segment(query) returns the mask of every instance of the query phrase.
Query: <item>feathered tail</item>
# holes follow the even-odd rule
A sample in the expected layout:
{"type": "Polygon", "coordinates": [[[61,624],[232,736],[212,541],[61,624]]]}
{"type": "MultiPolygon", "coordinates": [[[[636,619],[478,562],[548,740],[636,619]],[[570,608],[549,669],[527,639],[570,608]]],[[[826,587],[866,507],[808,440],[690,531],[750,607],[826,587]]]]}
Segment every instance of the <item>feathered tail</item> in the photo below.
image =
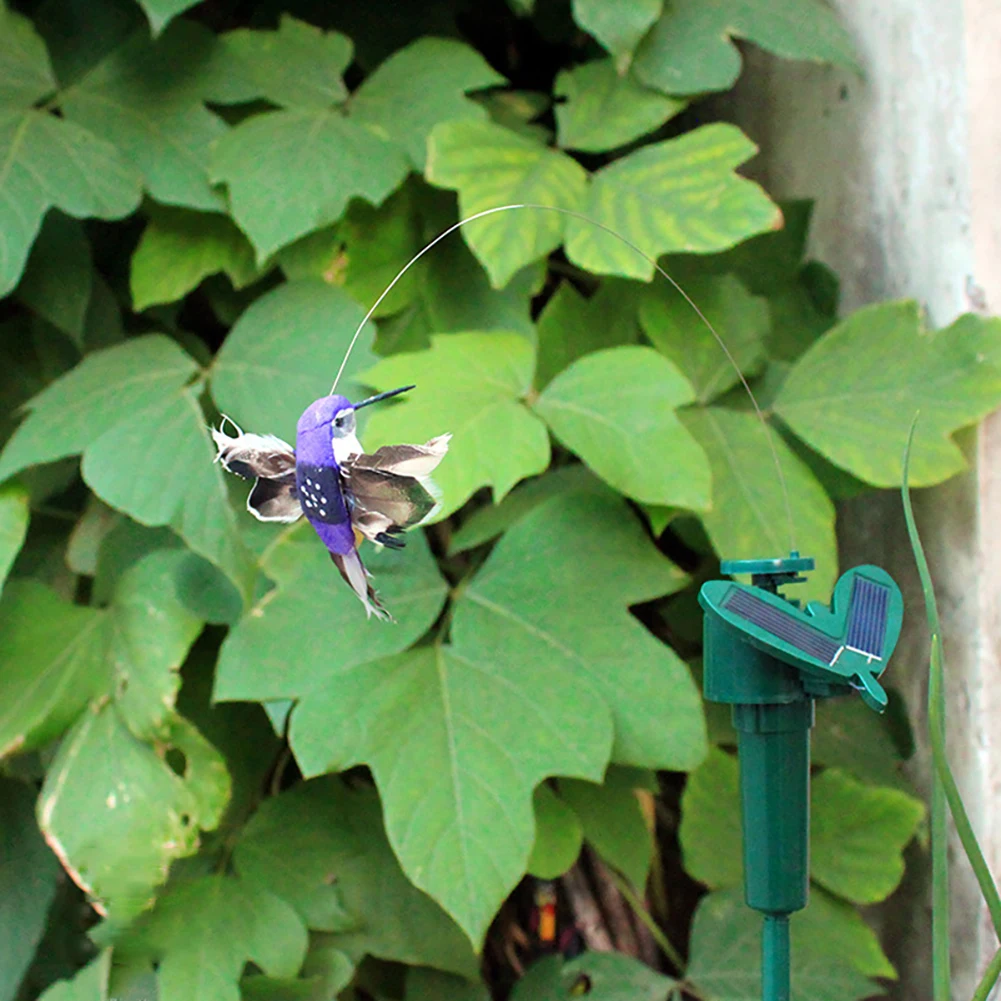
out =
{"type": "Polygon", "coordinates": [[[382,604],[369,581],[369,575],[356,548],[345,554],[330,553],[331,558],[343,578],[365,606],[367,617],[374,615],[379,619],[385,621],[395,621],[382,604]]]}

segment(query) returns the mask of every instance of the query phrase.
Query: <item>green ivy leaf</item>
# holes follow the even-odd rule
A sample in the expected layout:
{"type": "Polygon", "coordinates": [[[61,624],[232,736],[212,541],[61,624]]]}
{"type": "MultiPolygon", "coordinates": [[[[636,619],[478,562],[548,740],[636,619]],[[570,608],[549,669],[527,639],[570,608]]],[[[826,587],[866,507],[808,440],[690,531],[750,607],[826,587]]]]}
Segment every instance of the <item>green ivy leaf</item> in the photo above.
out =
{"type": "Polygon", "coordinates": [[[792,950],[805,949],[845,960],[859,972],[867,976],[897,979],[897,971],[884,953],[876,934],[853,905],[830,894],[816,884],[810,887],[809,901],[807,907],[793,915],[791,921],[792,950]]]}
{"type": "Polygon", "coordinates": [[[477,947],[501,902],[525,870],[533,843],[532,796],[541,779],[556,774],[599,780],[611,752],[618,760],[676,768],[692,767],[704,753],[704,730],[698,698],[686,667],[624,611],[624,603],[645,600],[680,587],[684,578],[654,549],[622,503],[581,496],[548,502],[511,529],[456,604],[451,646],[425,647],[338,673],[301,701],[292,718],[291,744],[306,775],[368,763],[380,789],[390,841],[409,878],[443,905],[477,947]],[[576,538],[587,537],[590,545],[582,551],[576,538]],[[397,733],[392,743],[379,735],[397,733]]]}
{"type": "Polygon", "coordinates": [[[200,0],[138,0],[149,21],[154,36],[160,34],[168,23],[179,14],[196,5],[200,0]]]}
{"type": "Polygon", "coordinates": [[[55,90],[57,85],[53,74],[45,44],[28,18],[5,7],[0,10],[0,107],[29,107],[55,90]]]}
{"type": "Polygon", "coordinates": [[[811,735],[811,758],[814,763],[839,767],[866,783],[907,789],[907,783],[901,772],[902,756],[890,730],[889,713],[880,715],[872,712],[859,698],[849,697],[824,700],[823,713],[818,713],[811,735]]]}
{"type": "Polygon", "coordinates": [[[689,775],[682,797],[682,821],[679,832],[684,868],[693,878],[712,889],[741,885],[743,877],[743,854],[739,800],[739,775],[737,758],[714,747],[700,766],[689,775]]]}
{"type": "Polygon", "coordinates": [[[744,39],[781,57],[834,64],[859,71],[851,39],[831,9],[819,0],[726,0],[707,5],[699,0],[672,0],[655,28],[646,38],[636,54],[634,70],[643,82],[671,94],[693,94],[728,89],[740,75],[741,57],[732,39],[744,39]]]}
{"type": "Polygon", "coordinates": [[[505,78],[492,69],[479,52],[464,43],[451,39],[423,37],[396,52],[373,72],[351,97],[352,117],[398,144],[406,153],[415,169],[424,172],[427,155],[427,140],[433,128],[441,122],[468,119],[483,121],[488,117],[485,109],[465,96],[467,92],[507,83],[505,78]]]}
{"type": "Polygon", "coordinates": [[[94,696],[107,690],[108,670],[104,657],[103,631],[105,616],[95,610],[66,603],[37,580],[11,582],[5,589],[0,607],[0,662],[5,665],[0,688],[0,758],[41,746],[65,730],[94,696]]]}
{"type": "Polygon", "coordinates": [[[1001,397],[1001,367],[996,359],[1001,332],[1001,321],[966,315],[948,327],[934,332],[925,330],[918,305],[910,300],[874,305],[858,311],[809,348],[789,372],[775,403],[775,410],[797,435],[828,459],[870,484],[887,487],[901,484],[903,448],[916,411],[921,410],[910,459],[911,486],[925,486],[940,482],[966,467],[965,459],[951,436],[959,429],[975,422],[996,408],[1001,397]]]}
{"type": "Polygon", "coordinates": [[[158,961],[157,978],[160,1001],[240,1001],[239,981],[246,962],[253,962],[271,977],[291,977],[297,975],[307,951],[307,931],[291,906],[274,894],[232,876],[218,873],[175,884],[157,900],[154,910],[125,934],[115,952],[116,959],[158,961]]]}
{"type": "Polygon", "coordinates": [[[560,794],[580,820],[586,840],[602,859],[620,872],[642,896],[646,886],[653,849],[653,838],[636,794],[632,773],[612,766],[601,784],[563,778],[559,784],[560,794]]]}
{"type": "Polygon", "coordinates": [[[584,994],[592,1001],[663,1001],[673,995],[677,982],[656,972],[636,959],[619,953],[590,952],[571,960],[565,960],[562,955],[548,956],[536,961],[517,982],[511,996],[512,1001],[553,1001],[572,998],[584,994]]]}
{"type": "Polygon", "coordinates": [[[811,827],[811,869],[814,879],[831,891],[857,903],[874,903],[886,898],[898,885],[904,870],[903,850],[916,834],[925,814],[924,804],[900,790],[864,785],[838,769],[828,768],[813,780],[812,787],[811,827]]]}
{"type": "MultiPolygon", "coordinates": [[[[656,282],[641,299],[639,318],[647,337],[663,354],[674,362],[694,387],[699,403],[707,403],[739,383],[739,375],[719,342],[686,299],[667,282],[656,282]]],[[[678,280],[682,287],[716,331],[745,378],[760,373],[765,361],[764,339],[769,327],[769,310],[765,300],[751,295],[736,276],[727,274],[707,276],[684,275],[678,280]]]]}
{"type": "MultiPolygon", "coordinates": [[[[413,185],[405,185],[376,210],[362,201],[353,202],[340,225],[338,233],[341,247],[332,272],[329,268],[327,275],[335,274],[337,265],[343,262],[343,286],[355,300],[367,310],[371,307],[404,267],[421,248],[423,242],[413,185]]],[[[373,314],[376,318],[399,311],[419,294],[420,276],[414,267],[403,275],[373,314]]]]}
{"type": "Polygon", "coordinates": [[[319,110],[344,102],[348,93],[341,76],[352,61],[353,47],[350,39],[336,31],[327,32],[283,13],[277,31],[238,29],[219,36],[213,55],[212,71],[205,95],[208,100],[223,104],[250,102],[262,98],[280,107],[319,110]]]}
{"type": "Polygon", "coordinates": [[[211,180],[227,185],[233,217],[254,244],[259,264],[280,248],[307,234],[339,220],[351,198],[358,197],[378,206],[405,180],[409,167],[400,149],[337,111],[296,109],[269,112],[252,116],[221,138],[214,146],[211,180]],[[285,195],[277,203],[273,196],[276,184],[285,195]]]}
{"type": "Polygon", "coordinates": [[[0,455],[0,482],[28,466],[83,452],[83,478],[102,499],[147,525],[172,525],[193,550],[221,568],[243,594],[247,591],[249,567],[219,467],[212,462],[214,450],[206,431],[195,385],[187,386],[198,365],[176,343],[161,335],[145,335],[88,356],[76,367],[29,402],[30,412],[0,455]],[[161,456],[172,457],[166,469],[161,456]]]}
{"type": "Polygon", "coordinates": [[[535,822],[535,839],[526,867],[529,874],[541,879],[552,880],[559,877],[574,865],[580,853],[583,841],[583,831],[581,823],[573,809],[561,798],[555,794],[548,784],[543,783],[536,788],[533,795],[533,811],[535,822]]]}
{"type": "Polygon", "coordinates": [[[154,212],[131,259],[130,282],[133,309],[139,313],[150,306],[180,300],[210,275],[223,271],[237,290],[247,286],[259,276],[252,247],[236,226],[226,216],[176,209],[161,209],[154,212]]]}
{"type": "MultiPolygon", "coordinates": [[[[293,442],[297,420],[309,404],[328,392],[353,335],[364,316],[364,310],[343,290],[316,279],[285,283],[259,297],[239,318],[217,355],[211,373],[212,396],[219,407],[249,431],[274,434],[293,442]]],[[[357,373],[375,360],[369,349],[372,335],[370,328],[361,335],[337,391],[352,394],[357,388],[357,373]]]]}
{"type": "Polygon", "coordinates": [[[498,503],[478,508],[462,523],[449,541],[449,554],[453,555],[482,545],[493,540],[541,504],[553,497],[572,492],[586,492],[613,497],[612,491],[582,464],[573,464],[548,470],[544,475],[521,483],[498,503]]]}
{"type": "Polygon", "coordinates": [[[181,601],[177,591],[178,570],[191,556],[183,550],[161,550],[145,557],[128,569],[120,579],[108,615],[109,643],[106,657],[111,673],[117,705],[129,727],[136,736],[149,740],[162,737],[168,729],[180,684],[179,669],[203,624],[181,601]]]}
{"type": "Polygon", "coordinates": [[[226,201],[208,183],[209,146],[228,131],[224,122],[204,106],[199,88],[199,70],[211,51],[213,36],[199,25],[177,21],[156,42],[150,40],[146,30],[140,30],[66,91],[60,103],[65,117],[114,145],[143,176],[145,189],[160,202],[197,209],[223,211],[226,201]]]}
{"type": "Polygon", "coordinates": [[[99,956],[77,972],[71,979],[58,981],[50,986],[41,996],[40,1001],[109,1001],[109,985],[112,968],[112,949],[105,949],[99,956]]]}
{"type": "Polygon", "coordinates": [[[586,299],[568,282],[561,284],[543,309],[538,322],[538,357],[535,380],[536,387],[541,389],[575,360],[593,351],[633,343],[637,340],[636,308],[637,304],[636,286],[630,283],[612,279],[603,282],[595,294],[586,299]]]}
{"type": "Polygon", "coordinates": [[[382,598],[398,622],[391,628],[363,616],[355,598],[332,565],[327,552],[308,526],[301,524],[276,536],[262,560],[262,570],[277,583],[277,588],[261,597],[223,643],[216,674],[215,700],[267,700],[299,697],[327,683],[332,671],[349,672],[367,660],[400,652],[424,634],[439,615],[447,590],[421,532],[411,532],[405,552],[380,551],[364,556],[382,598]]]}
{"type": "Polygon", "coordinates": [[[566,99],[555,107],[558,146],[589,152],[603,152],[621,147],[655,130],[686,107],[686,102],[668,97],[638,84],[632,76],[620,76],[610,58],[580,65],[557,75],[553,95],[566,99]]]}
{"type": "Polygon", "coordinates": [[[29,517],[29,495],[22,485],[14,483],[0,485],[0,592],[16,557],[24,542],[27,532],[29,517]]]}
{"type": "Polygon", "coordinates": [[[681,419],[709,457],[713,486],[712,511],[700,516],[717,553],[726,558],[755,558],[788,552],[792,543],[816,559],[816,568],[805,585],[800,586],[796,597],[828,601],[837,576],[838,564],[834,529],[835,513],[831,500],[806,466],[788,448],[779,436],[752,413],[732,411],[721,407],[701,407],[682,411],[681,419]],[[777,478],[769,438],[779,458],[791,509],[792,525],[787,524],[785,500],[781,485],[777,478]]]}
{"type": "Polygon", "coordinates": [[[25,271],[17,288],[17,297],[36,314],[67,334],[78,348],[82,348],[88,310],[95,282],[90,246],[80,223],[58,212],[49,212],[30,253],[25,271]]]}
{"type": "Polygon", "coordinates": [[[4,943],[4,962],[0,966],[0,997],[7,1001],[17,997],[19,986],[45,930],[49,908],[56,891],[60,868],[55,857],[46,845],[38,829],[34,814],[34,793],[25,783],[0,776],[0,936],[4,943]]]}
{"type": "Polygon", "coordinates": [[[448,238],[421,261],[426,265],[418,278],[428,325],[427,334],[493,330],[519,333],[534,342],[535,328],[531,318],[531,300],[540,290],[545,280],[545,268],[542,262],[530,265],[517,272],[504,288],[499,290],[492,287],[486,272],[461,239],[448,238]]]}
{"type": "Polygon", "coordinates": [[[467,976],[476,976],[477,963],[467,940],[442,910],[405,878],[384,835],[378,798],[371,789],[352,791],[338,778],[331,777],[309,782],[263,803],[244,830],[234,852],[234,862],[246,885],[270,891],[292,905],[309,928],[337,933],[330,940],[331,944],[352,956],[367,954],[386,960],[433,967],[467,976]],[[286,862],[291,856],[297,860],[293,869],[286,862]]]}
{"type": "MultiPolygon", "coordinates": [[[[700,993],[717,1001],[755,1001],[761,994],[761,915],[745,906],[739,889],[708,894],[700,903],[694,917],[686,979],[693,983],[700,993]]],[[[859,1001],[878,992],[878,987],[852,965],[850,956],[832,954],[826,949],[823,937],[814,940],[799,936],[791,953],[792,1001],[859,1001]]]]}
{"type": "MultiPolygon", "coordinates": [[[[923,803],[901,790],[864,785],[836,768],[827,768],[811,782],[811,877],[830,891],[857,903],[874,903],[884,899],[895,889],[905,869],[901,853],[916,833],[924,815],[923,803]]],[[[712,888],[735,886],[742,882],[742,857],[737,759],[715,748],[703,764],[690,775],[682,800],[682,821],[680,835],[686,872],[712,888]]]]}
{"type": "Polygon", "coordinates": [[[634,51],[646,33],[657,21],[663,9],[663,0],[622,0],[612,5],[603,0],[573,0],[573,18],[581,28],[595,37],[607,51],[615,57],[615,66],[619,72],[624,72],[632,60],[634,51]]]}
{"type": "Polygon", "coordinates": [[[64,863],[76,883],[96,900],[99,908],[116,923],[125,924],[153,903],[155,888],[165,880],[171,862],[197,850],[199,828],[210,830],[217,825],[229,795],[229,779],[219,754],[186,722],[176,717],[165,752],[172,744],[184,754],[185,776],[178,776],[153,747],[137,739],[125,726],[113,704],[87,710],[67,736],[48,771],[38,804],[38,822],[49,844],[64,863]]]}
{"type": "Polygon", "coordinates": [[[419,386],[400,403],[382,408],[371,416],[366,429],[365,443],[370,452],[383,444],[424,441],[445,432],[454,433],[449,452],[434,476],[442,495],[441,518],[457,509],[480,487],[491,485],[496,500],[502,498],[519,480],[542,472],[549,463],[549,439],[544,425],[523,402],[531,384],[535,357],[531,344],[517,334],[466,333],[433,337],[430,351],[396,355],[380,363],[360,377],[379,391],[414,382],[419,386]]]}
{"type": "MultiPolygon", "coordinates": [[[[679,252],[707,253],[725,249],[750,236],[781,225],[781,213],[758,185],[733,173],[733,169],[755,154],[756,146],[737,128],[724,122],[704,126],[675,139],[648,145],[595,172],[581,211],[591,219],[626,237],[650,257],[679,252]]],[[[579,219],[567,221],[566,252],[573,262],[588,271],[651,280],[654,266],[616,238],[579,219]]]]}
{"type": "Polygon", "coordinates": [[[140,178],[113,146],[76,124],[40,110],[31,109],[20,111],[0,106],[0,296],[7,294],[17,283],[24,267],[30,247],[48,210],[54,206],[74,217],[120,218],[132,212],[140,199],[140,178]]]}
{"type": "Polygon", "coordinates": [[[411,967],[407,969],[405,1001],[490,1001],[490,995],[486,986],[481,982],[473,982],[431,969],[419,967],[411,967]]]}
{"type": "Polygon", "coordinates": [[[710,469],[706,454],[674,413],[678,407],[695,399],[692,388],[671,361],[647,346],[624,346],[595,352],[576,361],[549,384],[534,406],[563,444],[577,454],[600,477],[621,492],[641,502],[699,509],[710,506],[710,469]]]}
{"type": "MultiPolygon", "coordinates": [[[[490,122],[462,121],[439,124],[428,139],[427,180],[438,186],[459,191],[460,215],[464,218],[484,210],[512,203],[542,204],[580,211],[585,198],[587,174],[572,158],[490,122]]],[[[463,237],[489,273],[492,286],[502,288],[520,268],[544,256],[561,244],[567,224],[566,218],[555,211],[500,212],[463,227],[463,237]]]]}

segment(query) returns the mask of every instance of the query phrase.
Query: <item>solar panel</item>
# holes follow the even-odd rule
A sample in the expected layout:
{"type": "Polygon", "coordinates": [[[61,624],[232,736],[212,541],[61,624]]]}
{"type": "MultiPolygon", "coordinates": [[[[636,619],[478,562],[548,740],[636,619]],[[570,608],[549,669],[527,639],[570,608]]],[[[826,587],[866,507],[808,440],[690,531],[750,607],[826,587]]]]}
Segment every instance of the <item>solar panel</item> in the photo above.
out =
{"type": "Polygon", "coordinates": [[[736,587],[722,606],[727,610],[766,630],[799,650],[828,664],[832,662],[840,647],[837,641],[776,608],[769,603],[736,587]]]}
{"type": "Polygon", "coordinates": [[[872,581],[860,576],[855,576],[850,603],[848,631],[845,646],[873,657],[881,658],[885,637],[890,589],[884,585],[872,581]]]}

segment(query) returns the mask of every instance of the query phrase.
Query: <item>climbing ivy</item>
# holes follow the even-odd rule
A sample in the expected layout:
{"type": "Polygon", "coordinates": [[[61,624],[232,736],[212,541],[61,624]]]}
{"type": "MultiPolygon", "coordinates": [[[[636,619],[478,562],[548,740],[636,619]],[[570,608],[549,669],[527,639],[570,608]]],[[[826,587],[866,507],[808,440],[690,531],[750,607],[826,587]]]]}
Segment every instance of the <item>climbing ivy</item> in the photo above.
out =
{"type": "MultiPolygon", "coordinates": [[[[818,563],[801,597],[827,599],[836,576],[835,499],[895,484],[913,410],[923,410],[910,461],[913,485],[941,483],[965,465],[953,436],[1001,403],[1001,323],[970,316],[930,333],[916,304],[891,301],[839,318],[835,276],[805,256],[810,204],[777,202],[739,171],[757,150],[736,125],[710,121],[702,96],[730,87],[742,68],[733,39],[747,39],[778,56],[856,66],[848,37],[820,0],[759,4],[608,0],[330,4],[300,0],[19,0],[0,6],[0,391],[0,1001],[129,998],[200,1001],[270,998],[552,998],[590,991],[597,998],[752,997],[757,927],[738,901],[741,872],[733,734],[724,715],[699,699],[700,613],[692,596],[719,559],[784,554],[792,537],[818,563]],[[352,394],[417,382],[416,392],[369,415],[361,436],[367,448],[453,432],[434,524],[411,534],[407,550],[366,556],[396,625],[367,621],[306,526],[259,525],[243,509],[245,487],[222,474],[205,426],[226,413],[248,430],[293,439],[297,414],[328,387],[364,312],[419,248],[463,215],[520,202],[562,207],[494,213],[443,241],[401,280],[362,331],[342,385],[352,394]],[[543,947],[532,901],[578,862],[559,894],[561,929],[574,924],[584,877],[638,929],[660,923],[648,947],[547,958],[520,975],[543,947]],[[716,326],[764,409],[760,421],[719,345],[678,289],[655,275],[657,258],[716,326]]],[[[907,735],[856,706],[825,705],[818,714],[811,907],[795,919],[795,997],[868,998],[895,970],[857,909],[893,892],[924,811],[901,775],[907,735]]]]}

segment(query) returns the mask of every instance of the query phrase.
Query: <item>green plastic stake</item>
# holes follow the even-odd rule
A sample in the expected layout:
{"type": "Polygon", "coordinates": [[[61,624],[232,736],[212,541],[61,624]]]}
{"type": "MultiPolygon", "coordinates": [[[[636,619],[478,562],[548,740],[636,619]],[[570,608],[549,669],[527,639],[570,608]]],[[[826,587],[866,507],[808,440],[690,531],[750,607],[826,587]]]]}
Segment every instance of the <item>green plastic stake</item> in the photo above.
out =
{"type": "Polygon", "coordinates": [[[888,573],[870,564],[854,568],[838,579],[829,606],[813,601],[804,610],[780,593],[780,588],[806,580],[801,573],[813,569],[813,560],[793,552],[788,558],[721,562],[723,574],[751,574],[751,586],[728,580],[708,581],[700,589],[699,600],[704,610],[704,691],[707,699],[730,704],[738,736],[746,903],[764,915],[762,942],[762,998],[766,1001],[790,1001],[789,915],[807,905],[809,879],[809,737],[816,699],[858,691],[868,706],[881,713],[888,702],[879,679],[896,644],[904,615],[900,590],[888,573]]]}

